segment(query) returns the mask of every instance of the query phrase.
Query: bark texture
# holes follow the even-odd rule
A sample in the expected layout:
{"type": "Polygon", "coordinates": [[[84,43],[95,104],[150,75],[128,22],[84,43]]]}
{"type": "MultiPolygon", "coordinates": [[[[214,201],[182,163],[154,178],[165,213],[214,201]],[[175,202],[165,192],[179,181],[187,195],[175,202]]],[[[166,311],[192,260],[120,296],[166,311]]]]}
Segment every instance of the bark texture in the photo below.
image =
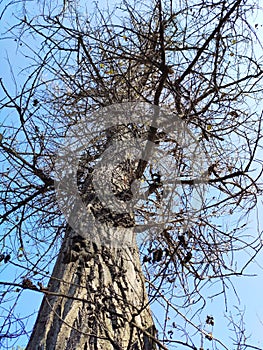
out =
{"type": "Polygon", "coordinates": [[[103,247],[89,241],[78,235],[66,237],[55,265],[48,289],[49,293],[57,293],[58,295],[45,294],[27,350],[122,350],[127,349],[146,350],[155,349],[153,338],[155,331],[148,303],[138,252],[136,247],[115,248],[103,247]]]}
{"type": "Polygon", "coordinates": [[[78,349],[89,350],[150,350],[155,349],[154,340],[155,330],[148,303],[137,247],[112,248],[99,245],[86,239],[79,235],[69,234],[65,238],[51,277],[47,292],[43,300],[35,326],[27,350],[74,350],[78,349]]]}
{"type": "MultiPolygon", "coordinates": [[[[70,227],[67,231],[51,277],[47,292],[43,300],[35,326],[27,350],[150,350],[155,349],[155,330],[150,310],[137,246],[134,238],[133,229],[135,225],[133,214],[127,205],[132,197],[131,187],[136,175],[134,170],[138,167],[138,163],[128,160],[120,160],[118,165],[110,162],[96,170],[89,167],[89,162],[100,156],[110,144],[117,140],[125,140],[134,139],[133,132],[125,125],[108,130],[105,146],[102,150],[98,146],[98,153],[87,153],[80,165],[78,173],[78,184],[82,199],[94,220],[88,225],[89,232],[83,232],[82,228],[83,218],[79,219],[77,207],[72,210],[76,226],[82,234],[75,233],[70,227]],[[98,187],[103,187],[109,181],[113,197],[106,204],[101,201],[94,186],[94,178],[100,181],[98,187]],[[114,204],[115,199],[119,200],[118,211],[110,209],[110,204],[114,204]],[[118,244],[114,246],[114,236],[118,240],[118,244]],[[121,246],[121,238],[126,242],[121,246]]],[[[70,189],[65,189],[65,196],[61,196],[62,200],[67,200],[70,189]]]]}

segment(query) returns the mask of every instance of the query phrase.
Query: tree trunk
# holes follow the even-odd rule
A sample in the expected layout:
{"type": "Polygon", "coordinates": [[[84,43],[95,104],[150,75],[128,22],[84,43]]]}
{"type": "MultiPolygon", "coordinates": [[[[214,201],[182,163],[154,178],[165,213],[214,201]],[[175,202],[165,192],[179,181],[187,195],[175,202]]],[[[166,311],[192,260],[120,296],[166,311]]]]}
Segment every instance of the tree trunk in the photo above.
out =
{"type": "Polygon", "coordinates": [[[137,246],[120,248],[112,248],[100,246],[68,230],[56,262],[46,295],[43,300],[39,313],[27,350],[116,350],[128,349],[145,350],[155,349],[154,339],[155,331],[146,293],[143,274],[141,268],[137,246]]]}
{"type": "MultiPolygon", "coordinates": [[[[151,314],[145,287],[145,282],[141,267],[138,250],[133,230],[135,225],[133,214],[128,204],[132,194],[131,186],[135,177],[134,171],[139,163],[120,160],[118,167],[112,162],[94,171],[85,172],[85,167],[94,155],[83,159],[78,172],[78,178],[82,199],[93,219],[85,227],[86,212],[80,217],[81,210],[76,206],[72,212],[75,230],[68,228],[49,283],[48,291],[45,295],[27,350],[155,350],[155,329],[151,314]],[[119,204],[117,212],[108,208],[109,200],[106,206],[101,202],[94,187],[94,178],[101,180],[98,187],[103,187],[109,178],[114,195],[112,201],[119,198],[119,204]]],[[[116,138],[127,141],[134,138],[132,132],[125,126],[120,126],[108,133],[108,144],[116,138]]],[[[61,200],[67,202],[71,187],[70,182],[64,181],[61,192],[61,200]]]]}

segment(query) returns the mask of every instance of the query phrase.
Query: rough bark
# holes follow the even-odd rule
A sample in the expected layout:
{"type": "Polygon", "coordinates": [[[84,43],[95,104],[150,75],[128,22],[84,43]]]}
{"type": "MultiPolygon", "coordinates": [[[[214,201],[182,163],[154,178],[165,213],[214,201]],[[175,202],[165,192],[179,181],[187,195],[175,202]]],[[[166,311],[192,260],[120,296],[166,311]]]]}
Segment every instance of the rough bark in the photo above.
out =
{"type": "Polygon", "coordinates": [[[142,349],[146,350],[155,349],[153,338],[155,331],[148,303],[137,247],[112,248],[100,246],[77,235],[69,237],[69,233],[65,239],[55,265],[46,295],[43,300],[35,326],[27,350],[93,350],[97,349],[106,350],[142,349]],[[58,293],[54,295],[48,293],[58,293]]]}
{"type": "MultiPolygon", "coordinates": [[[[85,167],[92,157],[88,155],[83,161],[78,174],[79,186],[83,201],[94,218],[94,222],[90,224],[90,232],[75,233],[70,227],[67,231],[51,277],[47,292],[42,303],[39,313],[27,350],[151,350],[156,348],[154,339],[156,334],[150,310],[137,246],[133,235],[134,219],[126,204],[132,196],[131,186],[136,174],[133,170],[138,166],[137,162],[123,161],[116,167],[109,164],[106,168],[102,168],[94,174],[94,170],[85,171],[85,167]],[[101,202],[94,187],[94,177],[99,178],[102,186],[109,176],[115,198],[122,201],[117,212],[111,210],[101,202]],[[129,244],[120,245],[120,238],[128,238],[129,244]],[[113,237],[117,237],[119,241],[115,246],[113,237]]],[[[112,142],[114,138],[126,139],[134,137],[127,127],[121,126],[108,135],[108,139],[112,142]]],[[[81,229],[83,221],[78,219],[77,210],[73,210],[75,223],[81,229]]],[[[66,195],[64,199],[62,193],[62,200],[68,200],[66,195]]]]}

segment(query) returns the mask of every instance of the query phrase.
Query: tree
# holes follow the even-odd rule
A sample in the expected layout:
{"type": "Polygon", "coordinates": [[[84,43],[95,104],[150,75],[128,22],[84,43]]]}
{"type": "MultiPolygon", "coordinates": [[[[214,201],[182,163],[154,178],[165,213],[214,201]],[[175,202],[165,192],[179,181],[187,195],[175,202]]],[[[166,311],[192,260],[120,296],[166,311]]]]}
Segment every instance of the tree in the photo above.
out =
{"type": "MultiPolygon", "coordinates": [[[[153,2],[121,2],[104,10],[95,4],[92,12],[85,12],[85,4],[69,1],[59,5],[45,2],[36,9],[24,0],[16,24],[9,28],[7,37],[15,40],[29,62],[22,85],[13,93],[1,79],[2,92],[1,111],[6,117],[1,125],[2,199],[1,222],[4,226],[2,259],[8,266],[17,266],[23,271],[17,280],[2,282],[7,288],[2,295],[2,302],[15,290],[20,296],[26,288],[45,295],[27,349],[104,349],[172,349],[179,345],[183,348],[202,349],[204,342],[213,343],[216,349],[228,349],[224,342],[213,336],[214,316],[208,316],[203,322],[212,329],[206,330],[197,321],[206,305],[206,286],[221,284],[215,293],[228,298],[227,290],[232,283],[231,276],[243,275],[248,265],[261,250],[261,236],[247,238],[242,232],[247,217],[257,203],[262,163],[257,157],[261,136],[261,113],[256,105],[260,99],[262,77],[261,58],[254,51],[254,43],[257,38],[257,25],[253,29],[249,17],[255,4],[240,0],[227,2],[181,1],[177,5],[171,1],[157,0],[153,2]],[[75,201],[76,192],[69,196],[72,185],[69,172],[76,157],[63,154],[61,167],[56,156],[67,140],[80,142],[81,136],[88,133],[91,138],[81,144],[75,176],[79,195],[86,208],[84,213],[94,219],[91,232],[86,233],[81,230],[84,220],[75,201]],[[137,118],[97,128],[99,122],[122,112],[124,107],[137,118]],[[113,231],[119,238],[127,234],[134,239],[134,232],[139,233],[140,241],[121,245],[112,239],[113,231]],[[205,162],[196,167],[190,142],[184,141],[192,140],[198,156],[205,155],[205,162]],[[164,314],[163,324],[155,320],[149,305],[160,304],[158,314],[164,314]],[[138,141],[145,156],[128,155],[130,145],[135,146],[138,141]],[[245,248],[251,255],[242,266],[235,262],[245,248]],[[116,164],[110,150],[117,143],[118,159],[116,164]],[[159,156],[152,162],[155,145],[159,150],[159,156]],[[46,272],[56,257],[53,273],[46,272]],[[101,186],[105,190],[106,182],[110,191],[98,194],[101,186]],[[189,309],[194,309],[195,318],[188,317],[189,309]],[[145,110],[153,119],[145,121],[145,110]],[[172,130],[174,119],[178,129],[172,130]],[[198,194],[198,206],[193,199],[198,194]],[[192,334],[194,329],[202,339],[192,334]]],[[[23,326],[14,332],[12,324],[15,314],[8,312],[1,332],[3,339],[10,339],[23,332],[23,326]]],[[[236,334],[235,349],[249,349],[242,327],[236,334]]],[[[10,9],[12,3],[4,8],[2,16],[7,16],[10,9]]]]}

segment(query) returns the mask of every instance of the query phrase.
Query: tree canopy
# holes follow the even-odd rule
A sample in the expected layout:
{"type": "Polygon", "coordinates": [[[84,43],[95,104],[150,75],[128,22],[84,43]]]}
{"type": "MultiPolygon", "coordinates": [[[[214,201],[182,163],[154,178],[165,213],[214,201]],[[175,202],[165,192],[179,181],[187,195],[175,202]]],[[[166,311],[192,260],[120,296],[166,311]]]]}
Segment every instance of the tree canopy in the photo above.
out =
{"type": "MultiPolygon", "coordinates": [[[[256,259],[262,245],[261,231],[249,234],[247,230],[248,217],[257,205],[261,190],[262,161],[258,153],[261,149],[262,95],[262,68],[261,45],[257,33],[260,25],[251,19],[257,7],[253,1],[238,0],[228,1],[123,1],[118,4],[91,4],[76,0],[60,2],[41,1],[34,3],[25,0],[2,5],[1,19],[7,21],[11,13],[15,16],[9,22],[2,40],[2,45],[12,42],[16,47],[18,57],[24,57],[20,65],[6,53],[9,70],[1,80],[1,128],[0,132],[1,166],[1,267],[10,275],[1,284],[2,325],[0,332],[1,348],[11,348],[18,336],[32,332],[26,326],[26,320],[17,315],[16,308],[25,290],[30,289],[35,293],[48,294],[48,281],[68,226],[56,197],[56,158],[60,148],[64,144],[73,128],[86,124],[91,136],[80,158],[76,182],[84,202],[91,203],[94,217],[100,219],[94,204],[102,203],[96,199],[85,199],[85,195],[93,193],[89,182],[93,171],[112,141],[120,135],[133,135],[146,150],[149,141],[160,150],[158,158],[151,162],[151,151],[147,159],[124,158],[111,169],[110,184],[115,199],[125,204],[133,198],[132,183],[139,183],[138,195],[134,204],[132,216],[127,224],[127,216],[119,218],[118,225],[136,228],[141,264],[157,333],[153,336],[156,347],[167,349],[230,349],[258,349],[246,339],[241,320],[233,319],[232,343],[225,343],[225,330],[216,330],[216,315],[205,315],[208,299],[229,301],[229,289],[235,290],[232,277],[244,275],[249,264],[256,259]],[[157,111],[174,117],[187,135],[152,123],[146,123],[142,115],[130,122],[96,128],[100,111],[112,111],[112,106],[135,106],[155,106],[157,111]],[[197,209],[193,199],[196,188],[202,191],[197,209]],[[194,167],[201,154],[204,162],[194,167]],[[119,177],[123,175],[126,170],[121,190],[119,177]],[[192,139],[193,145],[184,141],[192,139]]],[[[105,206],[104,216],[116,223],[116,215],[105,206]]],[[[105,178],[101,175],[101,186],[105,178]]]]}

